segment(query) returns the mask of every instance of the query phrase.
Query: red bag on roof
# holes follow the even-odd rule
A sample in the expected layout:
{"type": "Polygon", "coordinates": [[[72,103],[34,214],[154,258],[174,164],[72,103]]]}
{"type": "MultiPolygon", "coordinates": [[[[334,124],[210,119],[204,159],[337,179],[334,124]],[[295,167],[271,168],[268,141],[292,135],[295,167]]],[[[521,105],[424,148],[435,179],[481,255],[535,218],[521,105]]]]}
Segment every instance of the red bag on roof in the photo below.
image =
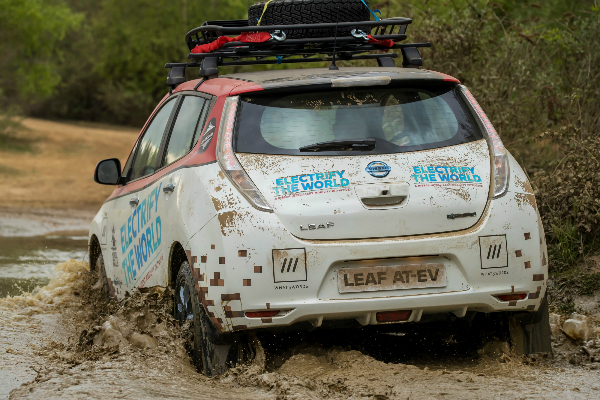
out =
{"type": "Polygon", "coordinates": [[[225,44],[230,42],[257,43],[265,42],[271,38],[271,34],[267,32],[243,32],[242,34],[236,37],[232,37],[222,36],[216,40],[210,43],[202,45],[198,45],[191,50],[191,53],[198,54],[203,53],[207,53],[216,50],[220,48],[225,44]]]}

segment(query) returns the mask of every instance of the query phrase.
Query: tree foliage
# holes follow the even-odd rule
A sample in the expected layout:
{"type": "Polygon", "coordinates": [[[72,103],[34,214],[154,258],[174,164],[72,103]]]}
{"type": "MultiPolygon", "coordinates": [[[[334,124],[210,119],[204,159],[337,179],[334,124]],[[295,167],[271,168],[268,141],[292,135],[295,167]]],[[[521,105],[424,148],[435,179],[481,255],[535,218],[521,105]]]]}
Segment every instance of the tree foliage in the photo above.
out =
{"type": "Polygon", "coordinates": [[[71,0],[72,8],[85,15],[85,22],[79,31],[70,35],[66,44],[66,55],[63,72],[63,83],[51,99],[40,103],[33,113],[40,116],[99,121],[140,126],[167,89],[165,85],[167,71],[164,67],[165,62],[185,62],[188,51],[183,39],[186,32],[208,20],[246,18],[248,1],[242,0],[131,0],[127,1],[103,0],[91,4],[82,0],[71,0]]]}
{"type": "Polygon", "coordinates": [[[7,96],[21,96],[25,99],[44,97],[50,95],[56,87],[60,80],[59,67],[62,55],[61,42],[69,31],[76,29],[80,26],[82,16],[72,12],[68,5],[59,0],[51,2],[42,0],[0,0],[0,55],[0,89],[7,96]]]}

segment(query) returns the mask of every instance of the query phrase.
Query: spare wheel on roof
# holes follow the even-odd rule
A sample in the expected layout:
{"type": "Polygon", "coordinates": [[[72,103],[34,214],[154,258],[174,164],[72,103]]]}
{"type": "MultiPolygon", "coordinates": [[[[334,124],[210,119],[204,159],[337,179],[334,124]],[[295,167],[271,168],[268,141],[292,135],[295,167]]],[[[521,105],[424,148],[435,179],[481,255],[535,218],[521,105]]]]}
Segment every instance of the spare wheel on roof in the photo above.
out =
{"type": "MultiPolygon", "coordinates": [[[[326,23],[369,21],[371,13],[365,4],[369,4],[367,0],[344,0],[270,0],[251,5],[248,11],[248,21],[250,26],[256,26],[260,22],[260,26],[326,23]]],[[[284,30],[288,38],[305,38],[334,37],[337,29],[333,28],[318,28],[299,30],[284,30]]],[[[336,36],[349,36],[352,28],[338,28],[336,36]]],[[[357,26],[357,28],[369,33],[369,27],[357,26]]]]}

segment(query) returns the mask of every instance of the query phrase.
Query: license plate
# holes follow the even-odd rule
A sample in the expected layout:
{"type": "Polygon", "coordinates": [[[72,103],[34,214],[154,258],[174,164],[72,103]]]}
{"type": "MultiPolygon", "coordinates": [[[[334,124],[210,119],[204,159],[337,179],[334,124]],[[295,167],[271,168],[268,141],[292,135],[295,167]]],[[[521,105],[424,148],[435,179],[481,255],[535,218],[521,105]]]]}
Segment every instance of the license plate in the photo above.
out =
{"type": "Polygon", "coordinates": [[[351,268],[343,268],[338,270],[338,288],[340,293],[391,290],[422,288],[432,288],[443,287],[447,286],[445,268],[441,262],[435,264],[422,264],[395,266],[386,266],[351,268]]]}

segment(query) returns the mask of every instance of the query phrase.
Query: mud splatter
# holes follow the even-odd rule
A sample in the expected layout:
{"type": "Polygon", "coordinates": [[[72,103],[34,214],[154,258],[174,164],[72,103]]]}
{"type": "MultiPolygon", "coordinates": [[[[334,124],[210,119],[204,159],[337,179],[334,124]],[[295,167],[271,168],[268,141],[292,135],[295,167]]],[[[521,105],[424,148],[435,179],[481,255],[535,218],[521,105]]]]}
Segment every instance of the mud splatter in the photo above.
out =
{"type": "MultiPolygon", "coordinates": [[[[0,315],[3,325],[2,360],[17,360],[32,367],[30,381],[11,392],[11,398],[163,398],[167,397],[213,399],[359,399],[418,399],[441,398],[458,399],[499,398],[596,398],[600,390],[600,373],[596,368],[597,339],[583,343],[563,337],[555,339],[556,360],[540,357],[518,357],[501,351],[494,357],[494,351],[482,352],[481,357],[452,356],[452,346],[440,356],[428,354],[429,345],[425,337],[409,347],[401,334],[393,336],[383,334],[364,336],[349,349],[337,332],[322,336],[330,339],[328,344],[305,341],[305,336],[295,336],[296,345],[289,349],[270,348],[268,357],[248,365],[238,366],[219,378],[208,379],[194,371],[186,352],[187,330],[179,327],[171,317],[171,296],[168,289],[154,288],[136,292],[119,302],[104,300],[94,286],[97,278],[87,271],[87,263],[71,261],[57,266],[50,284],[34,293],[0,300],[0,315]],[[392,362],[368,354],[368,349],[377,343],[389,356],[399,359],[392,362]],[[403,354],[419,352],[422,345],[422,356],[401,360],[403,354]],[[14,333],[9,347],[5,341],[7,329],[14,333]],[[569,358],[580,353],[580,358],[569,358]]],[[[501,343],[488,345],[488,349],[503,348],[501,343]]],[[[454,340],[450,337],[444,346],[451,346],[454,340]]],[[[558,336],[561,331],[554,326],[553,330],[558,336]]],[[[347,331],[346,339],[356,331],[347,331]]]]}
{"type": "Polygon", "coordinates": [[[514,196],[516,202],[519,209],[523,210],[526,205],[531,207],[535,210],[537,210],[535,198],[536,197],[532,194],[515,193],[514,196]]]}
{"type": "MultiPolygon", "coordinates": [[[[32,350],[30,358],[20,357],[29,361],[35,374],[29,382],[11,392],[11,398],[162,398],[167,397],[213,399],[249,399],[270,398],[259,391],[235,388],[212,381],[195,371],[187,355],[186,340],[189,336],[171,317],[172,297],[168,289],[154,288],[136,292],[119,302],[106,300],[94,286],[97,280],[88,270],[87,263],[72,261],[57,266],[50,284],[34,293],[0,300],[2,320],[19,320],[25,336],[36,326],[40,325],[39,315],[46,317],[42,327],[51,327],[53,332],[34,331],[38,336],[42,332],[46,334],[44,340],[32,350]]],[[[14,344],[15,349],[23,349],[26,341],[14,344]]]]}
{"type": "Polygon", "coordinates": [[[212,197],[212,201],[216,211],[218,212],[225,208],[226,206],[225,202],[220,200],[214,197],[212,197]]]}
{"type": "Polygon", "coordinates": [[[464,188],[443,187],[443,190],[456,196],[460,198],[466,202],[466,203],[470,203],[471,201],[471,193],[465,188],[464,188]]]}
{"type": "Polygon", "coordinates": [[[238,214],[236,211],[229,211],[218,214],[218,219],[220,224],[222,235],[227,236],[235,227],[238,214]]]}

